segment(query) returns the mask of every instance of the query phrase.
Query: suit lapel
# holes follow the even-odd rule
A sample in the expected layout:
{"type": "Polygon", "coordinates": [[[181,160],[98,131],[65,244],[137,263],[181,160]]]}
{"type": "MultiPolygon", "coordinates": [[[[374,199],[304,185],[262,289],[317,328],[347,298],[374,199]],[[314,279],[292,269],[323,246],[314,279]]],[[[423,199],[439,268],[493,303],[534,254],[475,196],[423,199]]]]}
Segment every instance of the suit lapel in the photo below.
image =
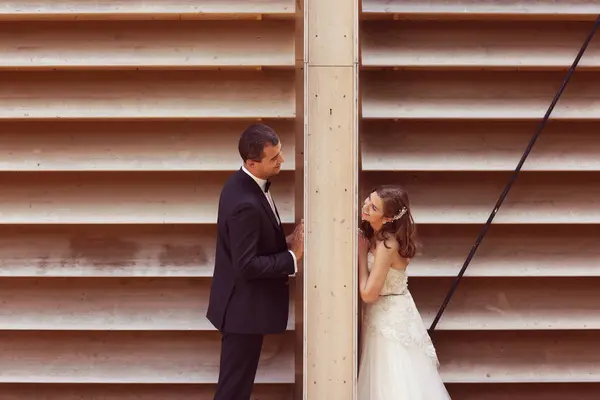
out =
{"type": "MultiPolygon", "coordinates": [[[[249,176],[240,168],[238,172],[243,178],[247,184],[250,189],[259,197],[260,201],[268,215],[268,217],[276,228],[280,231],[282,231],[282,227],[279,223],[265,195],[265,194],[252,178],[249,176]]],[[[278,212],[276,216],[280,218],[278,212]]],[[[277,209],[274,203],[276,213],[277,209]]]]}
{"type": "Polygon", "coordinates": [[[278,221],[278,225],[282,230],[282,225],[281,218],[278,212],[278,211],[274,198],[273,199],[273,204],[275,211],[276,215],[277,214],[278,221]]]}
{"type": "MultiPolygon", "coordinates": [[[[271,221],[278,230],[282,229],[281,228],[281,227],[265,195],[262,191],[261,193],[261,202],[267,213],[271,221]]],[[[260,192],[260,187],[259,190],[260,192]]]]}

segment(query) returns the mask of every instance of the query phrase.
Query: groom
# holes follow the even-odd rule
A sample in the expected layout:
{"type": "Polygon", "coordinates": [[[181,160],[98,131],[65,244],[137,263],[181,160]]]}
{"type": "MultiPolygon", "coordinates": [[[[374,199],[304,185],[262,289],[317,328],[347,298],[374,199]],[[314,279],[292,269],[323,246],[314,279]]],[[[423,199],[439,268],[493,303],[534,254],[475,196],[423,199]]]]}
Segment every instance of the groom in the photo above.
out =
{"type": "Polygon", "coordinates": [[[297,272],[297,264],[303,254],[303,224],[298,225],[293,233],[286,238],[282,228],[278,212],[270,192],[270,178],[278,174],[284,161],[278,136],[273,129],[263,124],[255,124],[248,127],[240,136],[238,148],[244,165],[230,177],[223,187],[219,201],[217,242],[215,265],[207,314],[207,318],[222,333],[222,340],[219,377],[214,400],[250,400],[264,335],[285,332],[287,325],[289,306],[289,277],[297,272]]]}

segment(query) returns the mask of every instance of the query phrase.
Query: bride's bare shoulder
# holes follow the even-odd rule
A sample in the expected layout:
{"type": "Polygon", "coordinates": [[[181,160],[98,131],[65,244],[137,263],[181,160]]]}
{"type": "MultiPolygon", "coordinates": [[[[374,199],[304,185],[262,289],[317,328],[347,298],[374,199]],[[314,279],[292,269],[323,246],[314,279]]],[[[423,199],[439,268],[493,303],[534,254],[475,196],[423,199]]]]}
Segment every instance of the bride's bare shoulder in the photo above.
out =
{"type": "Polygon", "coordinates": [[[388,239],[384,241],[377,241],[375,245],[375,252],[374,250],[375,255],[378,259],[387,260],[391,263],[393,263],[393,260],[397,257],[399,245],[395,240],[391,239],[392,240],[388,239]]]}
{"type": "Polygon", "coordinates": [[[393,253],[398,251],[400,246],[398,242],[395,238],[387,238],[387,239],[379,241],[377,241],[376,246],[376,250],[379,251],[385,252],[389,252],[393,253]]]}
{"type": "Polygon", "coordinates": [[[395,238],[390,238],[384,241],[377,241],[375,252],[389,259],[391,264],[391,267],[395,269],[406,269],[411,261],[411,258],[405,258],[400,255],[400,245],[395,238]]]}

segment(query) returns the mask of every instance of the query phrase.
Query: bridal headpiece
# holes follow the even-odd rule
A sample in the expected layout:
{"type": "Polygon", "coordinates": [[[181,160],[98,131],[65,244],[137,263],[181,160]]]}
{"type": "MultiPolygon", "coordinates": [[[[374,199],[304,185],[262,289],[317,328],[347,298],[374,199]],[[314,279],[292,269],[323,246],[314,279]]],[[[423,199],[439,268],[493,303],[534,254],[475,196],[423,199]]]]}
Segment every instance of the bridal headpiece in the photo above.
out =
{"type": "Polygon", "coordinates": [[[398,220],[404,216],[407,211],[407,209],[408,208],[404,207],[392,218],[392,221],[394,221],[398,220]]]}

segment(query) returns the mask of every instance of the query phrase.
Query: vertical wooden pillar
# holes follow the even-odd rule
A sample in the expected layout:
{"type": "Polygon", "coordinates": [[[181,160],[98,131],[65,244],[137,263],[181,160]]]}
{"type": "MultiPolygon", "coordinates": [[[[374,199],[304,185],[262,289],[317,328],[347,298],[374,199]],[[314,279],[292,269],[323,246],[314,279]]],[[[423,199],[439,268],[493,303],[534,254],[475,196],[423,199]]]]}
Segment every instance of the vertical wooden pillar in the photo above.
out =
{"type": "MultiPolygon", "coordinates": [[[[304,4],[303,0],[296,0],[295,29],[295,100],[296,109],[295,132],[295,185],[294,202],[295,222],[299,223],[304,216],[304,158],[305,126],[305,82],[304,63],[306,58],[305,53],[305,21],[304,4]]],[[[294,300],[295,314],[295,373],[294,400],[303,400],[304,362],[304,277],[303,268],[300,268],[294,282],[295,286],[294,300]]],[[[304,259],[299,262],[304,264],[304,259]]]]}
{"type": "Polygon", "coordinates": [[[305,118],[304,165],[304,209],[306,236],[304,282],[304,398],[310,400],[339,399],[354,399],[356,390],[357,311],[356,273],[358,194],[358,28],[359,6],[357,0],[304,0],[305,58],[304,62],[305,118]]]}

